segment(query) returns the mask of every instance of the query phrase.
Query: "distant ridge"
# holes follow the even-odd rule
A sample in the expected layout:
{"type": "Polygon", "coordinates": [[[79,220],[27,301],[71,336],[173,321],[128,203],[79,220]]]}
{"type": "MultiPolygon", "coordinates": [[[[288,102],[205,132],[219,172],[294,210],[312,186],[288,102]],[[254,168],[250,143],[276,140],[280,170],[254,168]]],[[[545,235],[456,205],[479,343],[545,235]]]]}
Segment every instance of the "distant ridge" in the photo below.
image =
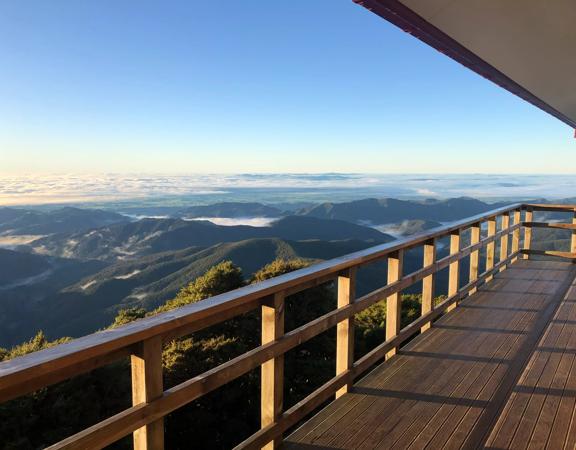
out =
{"type": "Polygon", "coordinates": [[[490,204],[476,199],[464,197],[442,200],[429,199],[421,201],[409,200],[399,200],[391,198],[385,198],[381,199],[373,198],[341,203],[328,202],[300,210],[297,214],[325,219],[335,219],[355,222],[368,221],[374,225],[399,222],[406,220],[416,220],[443,222],[457,220],[487,211],[510,203],[510,202],[490,204]]]}
{"type": "Polygon", "coordinates": [[[277,238],[293,240],[344,240],[353,239],[376,243],[390,242],[393,237],[372,228],[338,220],[326,220],[313,217],[286,216],[266,227],[255,227],[243,225],[233,226],[221,226],[208,221],[186,221],[179,219],[143,219],[136,222],[116,224],[81,233],[64,233],[40,239],[30,244],[30,248],[36,252],[56,256],[81,259],[122,260],[134,259],[146,255],[161,252],[179,250],[190,247],[208,247],[216,244],[258,238],[277,238]]]}
{"type": "Polygon", "coordinates": [[[21,235],[44,235],[57,233],[78,232],[90,229],[128,221],[129,220],[126,216],[113,212],[96,209],[85,209],[70,207],[66,207],[50,211],[46,211],[12,208],[0,208],[0,234],[21,235]]]}

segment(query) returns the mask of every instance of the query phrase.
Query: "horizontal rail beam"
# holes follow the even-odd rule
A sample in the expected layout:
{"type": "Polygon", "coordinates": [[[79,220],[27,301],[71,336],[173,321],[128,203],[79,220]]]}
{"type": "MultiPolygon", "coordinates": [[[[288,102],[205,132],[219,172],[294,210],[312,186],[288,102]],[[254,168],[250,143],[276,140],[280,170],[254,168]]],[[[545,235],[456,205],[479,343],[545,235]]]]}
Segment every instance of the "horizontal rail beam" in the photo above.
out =
{"type": "Polygon", "coordinates": [[[576,224],[568,223],[543,222],[524,222],[521,224],[525,227],[544,228],[557,229],[576,230],[576,224]]]}
{"type": "Polygon", "coordinates": [[[559,251],[540,250],[530,249],[525,249],[520,252],[529,255],[538,255],[555,257],[576,260],[576,253],[571,252],[559,251]]]}
{"type": "Polygon", "coordinates": [[[538,211],[561,212],[574,212],[576,209],[576,205],[564,204],[525,204],[522,206],[531,208],[534,210],[538,211]]]}

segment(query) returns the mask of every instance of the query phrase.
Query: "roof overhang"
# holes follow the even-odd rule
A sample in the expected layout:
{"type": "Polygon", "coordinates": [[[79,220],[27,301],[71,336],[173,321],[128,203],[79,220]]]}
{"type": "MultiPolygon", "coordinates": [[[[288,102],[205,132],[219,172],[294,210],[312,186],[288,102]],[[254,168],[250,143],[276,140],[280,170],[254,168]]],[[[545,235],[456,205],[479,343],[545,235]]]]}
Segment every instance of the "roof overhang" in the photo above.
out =
{"type": "Polygon", "coordinates": [[[556,0],[552,1],[530,0],[352,0],[368,9],[481,75],[559,119],[570,126],[576,129],[576,0],[556,0]]]}

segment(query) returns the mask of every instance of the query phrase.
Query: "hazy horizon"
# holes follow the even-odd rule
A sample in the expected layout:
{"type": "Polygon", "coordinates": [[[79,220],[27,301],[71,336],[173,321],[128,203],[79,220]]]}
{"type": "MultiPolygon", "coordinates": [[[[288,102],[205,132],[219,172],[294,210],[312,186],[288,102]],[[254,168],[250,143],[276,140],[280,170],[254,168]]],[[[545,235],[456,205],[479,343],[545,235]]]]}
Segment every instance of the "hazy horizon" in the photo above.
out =
{"type": "Polygon", "coordinates": [[[466,196],[491,201],[506,199],[524,200],[541,198],[558,199],[576,196],[576,175],[562,175],[484,174],[433,174],[333,173],[240,173],[236,174],[190,174],[186,175],[146,174],[105,174],[89,175],[77,174],[28,176],[0,175],[0,206],[55,205],[83,205],[111,207],[115,205],[131,207],[144,206],[180,206],[231,201],[273,203],[311,203],[329,201],[347,201],[370,197],[389,197],[402,199],[447,198],[466,196]]]}

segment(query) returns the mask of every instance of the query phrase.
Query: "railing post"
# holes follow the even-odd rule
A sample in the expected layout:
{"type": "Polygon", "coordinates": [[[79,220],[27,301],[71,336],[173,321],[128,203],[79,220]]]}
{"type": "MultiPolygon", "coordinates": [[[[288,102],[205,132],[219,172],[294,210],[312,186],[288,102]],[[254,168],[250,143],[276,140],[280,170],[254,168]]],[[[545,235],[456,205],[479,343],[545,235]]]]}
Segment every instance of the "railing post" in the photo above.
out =
{"type": "MultiPolygon", "coordinates": [[[[352,366],[354,361],[354,320],[353,316],[342,321],[337,324],[336,370],[336,376],[349,370],[352,366]]],[[[338,276],[337,304],[338,308],[344,307],[354,302],[355,296],[356,268],[351,268],[338,276]]],[[[352,383],[350,383],[339,389],[336,393],[336,398],[348,392],[352,383]]]]}
{"type": "MultiPolygon", "coordinates": [[[[455,295],[459,289],[459,259],[450,264],[449,269],[449,274],[448,297],[455,295]]],[[[454,255],[459,253],[460,249],[460,230],[454,230],[450,235],[450,255],[454,255]]],[[[458,302],[454,302],[447,308],[447,312],[449,312],[456,308],[458,302]]]]}
{"type": "MultiPolygon", "coordinates": [[[[150,402],[162,396],[163,392],[162,357],[162,338],[158,336],[149,339],[140,343],[135,354],[131,354],[131,367],[132,393],[133,405],[150,402]]],[[[133,432],[133,436],[134,450],[162,450],[164,447],[164,427],[163,418],[142,427],[133,432]]]]}
{"type": "MultiPolygon", "coordinates": [[[[434,299],[435,283],[435,272],[423,278],[422,291],[422,301],[421,314],[424,315],[432,311],[434,307],[433,303],[434,299]]],[[[434,264],[436,259],[436,241],[434,238],[425,242],[424,246],[423,267],[425,268],[434,264]]],[[[431,322],[428,322],[421,327],[421,332],[428,330],[431,326],[431,322]]]]}
{"type": "MultiPolygon", "coordinates": [[[[282,412],[283,404],[284,372],[284,355],[280,355],[269,360],[261,365],[261,427],[263,428],[276,422],[282,412]]],[[[275,341],[284,335],[284,323],[285,295],[283,291],[276,294],[263,304],[262,309],[262,345],[275,341]]],[[[269,450],[279,447],[283,437],[279,436],[262,448],[269,450]]]]}
{"type": "MultiPolygon", "coordinates": [[[[490,270],[494,267],[495,261],[495,239],[487,244],[486,249],[486,271],[490,270]]],[[[490,237],[495,235],[496,231],[496,217],[492,217],[487,221],[488,225],[488,231],[487,236],[490,237]]],[[[494,276],[487,276],[486,279],[486,283],[492,280],[494,276]]]]}
{"type": "MultiPolygon", "coordinates": [[[[532,231],[532,227],[528,225],[528,226],[524,227],[524,237],[523,250],[530,250],[531,246],[532,231]]],[[[533,222],[533,207],[527,207],[525,214],[525,222],[533,222]]],[[[529,259],[529,254],[524,254],[522,259],[529,259]]]]}
{"type": "MultiPolygon", "coordinates": [[[[571,253],[576,253],[576,230],[572,230],[571,241],[571,253]]],[[[576,225],[576,209],[575,209],[572,220],[572,224],[575,225],[576,225]]],[[[573,259],[572,262],[576,264],[576,260],[573,259]]]]}
{"type": "MultiPolygon", "coordinates": [[[[500,256],[499,261],[505,260],[508,256],[509,233],[504,233],[500,239],[500,256]]],[[[502,215],[501,222],[501,230],[503,231],[507,230],[510,226],[510,217],[509,213],[505,213],[507,214],[502,215]]],[[[499,271],[501,272],[505,270],[507,266],[503,265],[499,271]]]]}
{"type": "MultiPolygon", "coordinates": [[[[469,282],[472,282],[478,279],[479,265],[479,254],[480,250],[476,250],[470,253],[470,257],[469,278],[469,282]]],[[[477,244],[480,242],[481,232],[481,227],[480,223],[476,223],[470,228],[471,232],[471,245],[477,244]]],[[[477,291],[476,286],[470,290],[469,295],[471,295],[477,291]]]]}
{"type": "MultiPolygon", "coordinates": [[[[511,247],[512,254],[518,252],[520,248],[520,228],[516,228],[513,232],[512,237],[512,249],[511,247]]],[[[513,225],[518,225],[521,220],[521,209],[516,209],[518,210],[514,210],[513,217],[513,225]]],[[[511,262],[513,263],[517,261],[518,257],[514,257],[511,262]]]]}
{"type": "MultiPolygon", "coordinates": [[[[387,297],[386,320],[386,341],[396,336],[399,332],[401,324],[401,292],[398,292],[387,297]]],[[[403,255],[403,250],[399,250],[392,253],[388,256],[388,284],[398,281],[402,277],[403,255]]],[[[397,353],[397,348],[395,347],[386,354],[386,360],[397,353]]]]}

